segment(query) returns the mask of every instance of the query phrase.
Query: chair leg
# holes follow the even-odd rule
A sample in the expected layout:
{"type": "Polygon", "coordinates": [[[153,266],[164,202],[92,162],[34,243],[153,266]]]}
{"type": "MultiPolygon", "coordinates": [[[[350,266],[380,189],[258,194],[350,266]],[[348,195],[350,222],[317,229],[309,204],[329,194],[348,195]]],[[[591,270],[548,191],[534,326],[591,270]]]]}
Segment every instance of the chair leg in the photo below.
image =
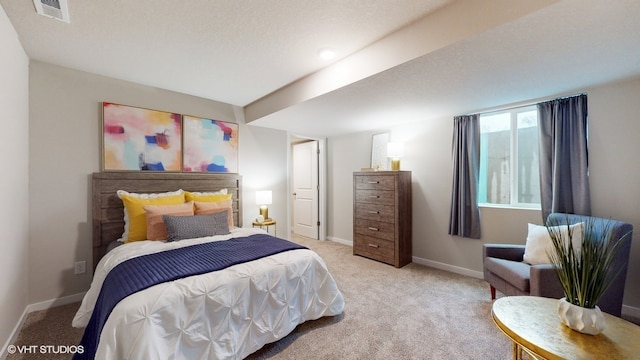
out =
{"type": "Polygon", "coordinates": [[[490,285],[491,299],[491,300],[495,300],[496,296],[496,290],[494,286],[490,285]]]}

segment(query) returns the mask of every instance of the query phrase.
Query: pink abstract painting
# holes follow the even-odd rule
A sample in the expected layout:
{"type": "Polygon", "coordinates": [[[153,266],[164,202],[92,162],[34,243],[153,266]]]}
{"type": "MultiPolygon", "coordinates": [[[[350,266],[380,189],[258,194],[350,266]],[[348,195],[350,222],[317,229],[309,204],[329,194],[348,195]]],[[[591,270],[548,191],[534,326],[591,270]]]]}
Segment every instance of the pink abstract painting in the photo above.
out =
{"type": "Polygon", "coordinates": [[[103,170],[174,171],[181,171],[182,149],[182,128],[181,115],[172,113],[103,102],[103,170]]]}
{"type": "Polygon", "coordinates": [[[216,120],[184,115],[183,118],[184,134],[183,171],[188,172],[211,172],[234,173],[238,173],[238,124],[216,120]]]}

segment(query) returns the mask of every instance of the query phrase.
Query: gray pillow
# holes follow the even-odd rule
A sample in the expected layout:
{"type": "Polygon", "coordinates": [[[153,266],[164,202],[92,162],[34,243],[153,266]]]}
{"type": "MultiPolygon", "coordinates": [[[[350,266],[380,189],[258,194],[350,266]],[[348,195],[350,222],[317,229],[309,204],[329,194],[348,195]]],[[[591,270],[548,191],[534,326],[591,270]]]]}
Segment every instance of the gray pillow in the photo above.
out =
{"type": "Polygon", "coordinates": [[[218,235],[226,235],[230,233],[228,223],[228,211],[221,212],[205,215],[184,216],[162,215],[167,229],[167,242],[176,241],[184,239],[197,238],[218,235]]]}

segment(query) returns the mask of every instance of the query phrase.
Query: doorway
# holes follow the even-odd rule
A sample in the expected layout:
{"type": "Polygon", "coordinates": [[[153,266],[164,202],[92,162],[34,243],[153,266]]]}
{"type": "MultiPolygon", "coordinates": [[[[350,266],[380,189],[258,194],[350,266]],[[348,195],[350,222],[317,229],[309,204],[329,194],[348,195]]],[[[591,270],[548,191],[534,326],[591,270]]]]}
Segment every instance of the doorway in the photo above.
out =
{"type": "Polygon", "coordinates": [[[324,239],[326,235],[324,210],[325,206],[325,183],[324,179],[326,170],[325,140],[304,138],[291,135],[289,139],[290,143],[290,170],[289,185],[291,192],[290,211],[291,231],[295,234],[314,239],[324,239]]]}

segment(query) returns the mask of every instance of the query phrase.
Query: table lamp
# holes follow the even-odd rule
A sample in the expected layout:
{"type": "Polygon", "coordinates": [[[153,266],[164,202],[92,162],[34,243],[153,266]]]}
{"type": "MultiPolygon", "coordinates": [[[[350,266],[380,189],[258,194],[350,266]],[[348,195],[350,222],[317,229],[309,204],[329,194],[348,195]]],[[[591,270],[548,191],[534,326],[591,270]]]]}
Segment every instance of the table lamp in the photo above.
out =
{"type": "Polygon", "coordinates": [[[387,156],[392,159],[391,162],[391,170],[396,171],[400,171],[400,159],[404,154],[404,144],[399,142],[389,142],[387,145],[387,156]]]}
{"type": "Polygon", "coordinates": [[[268,217],[268,209],[267,205],[273,204],[272,203],[272,191],[268,190],[264,190],[266,191],[256,191],[256,204],[261,206],[260,207],[260,215],[263,217],[264,221],[272,220],[268,217]]]}

